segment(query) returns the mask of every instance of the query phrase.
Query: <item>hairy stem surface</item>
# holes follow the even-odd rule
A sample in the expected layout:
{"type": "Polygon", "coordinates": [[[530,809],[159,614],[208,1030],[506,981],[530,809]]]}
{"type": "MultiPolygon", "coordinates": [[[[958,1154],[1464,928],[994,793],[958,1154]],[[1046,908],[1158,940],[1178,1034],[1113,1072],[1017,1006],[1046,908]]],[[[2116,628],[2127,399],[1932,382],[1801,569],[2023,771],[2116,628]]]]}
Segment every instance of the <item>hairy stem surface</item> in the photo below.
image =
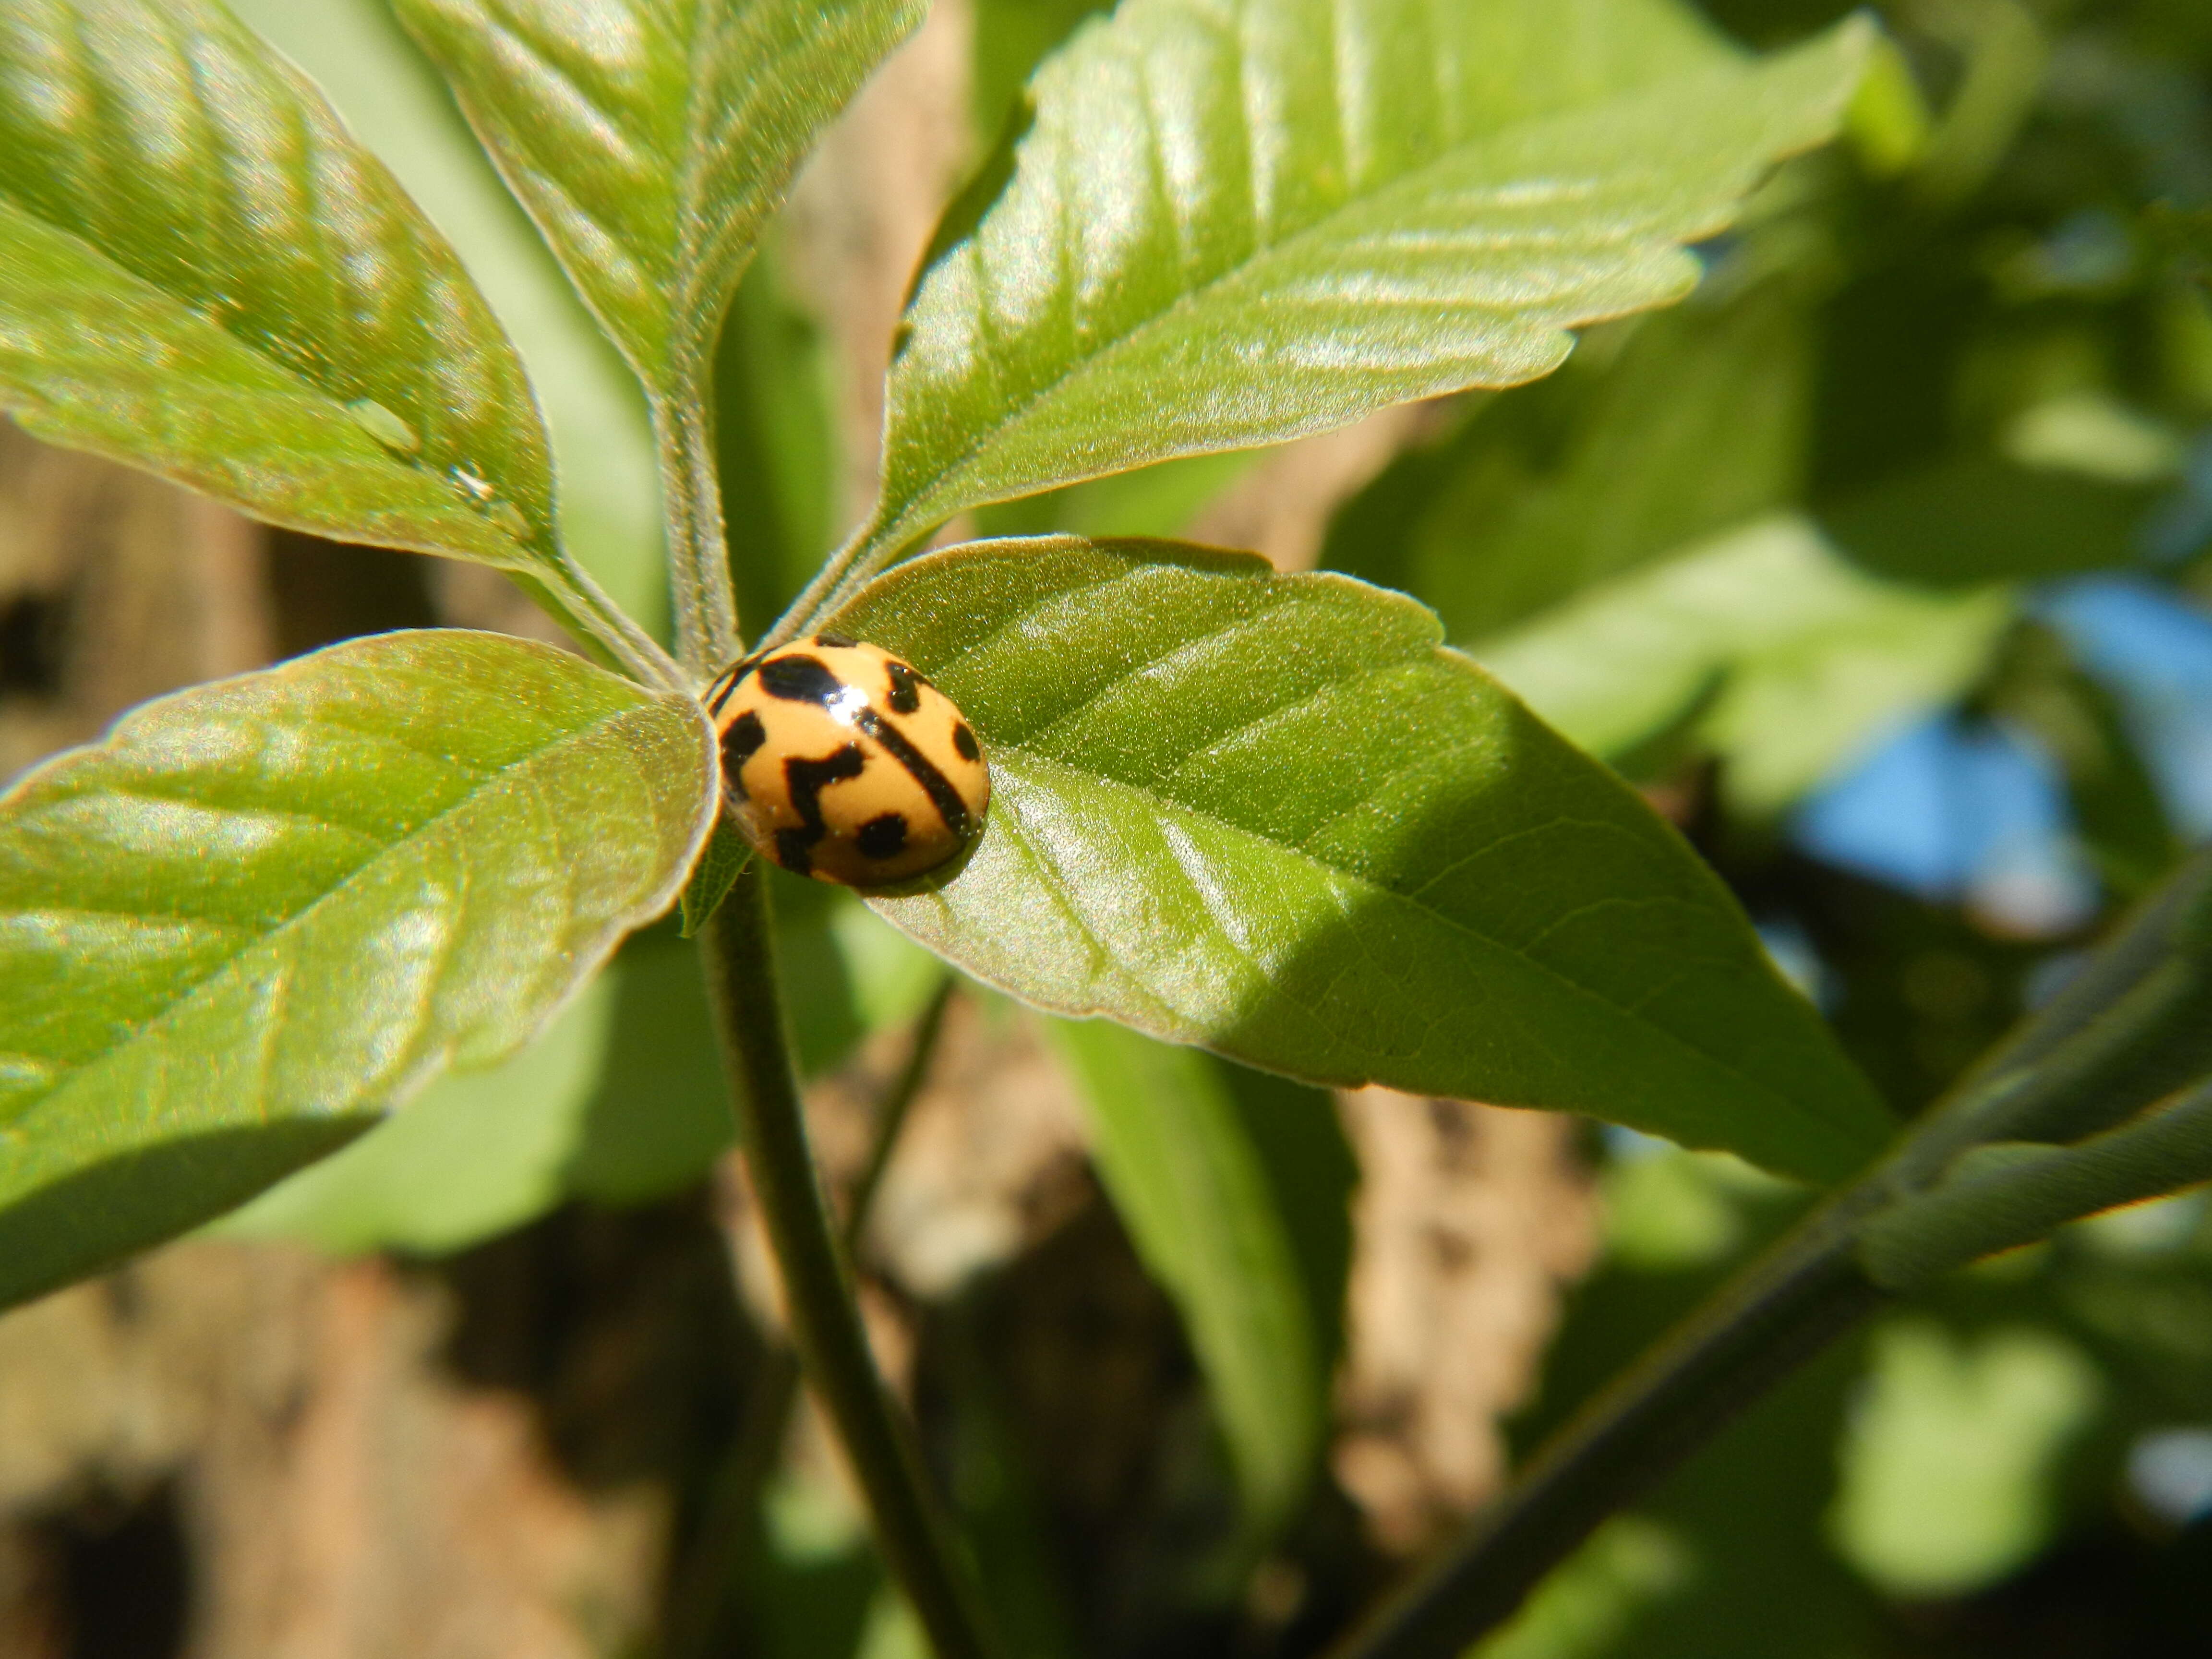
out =
{"type": "Polygon", "coordinates": [[[713,425],[701,378],[696,395],[655,400],[653,424],[658,452],[678,657],[696,684],[702,684],[739,653],[741,641],[722,510],[713,425]]]}
{"type": "Polygon", "coordinates": [[[878,1375],[808,1143],[781,1000],[764,872],[757,860],[738,878],[702,934],[706,973],[756,1197],[783,1283],[789,1329],[808,1381],[826,1411],[866,1498],[879,1549],[941,1659],[986,1659],[990,1653],[980,1596],[951,1528],[929,1490],[918,1455],[878,1375]]]}

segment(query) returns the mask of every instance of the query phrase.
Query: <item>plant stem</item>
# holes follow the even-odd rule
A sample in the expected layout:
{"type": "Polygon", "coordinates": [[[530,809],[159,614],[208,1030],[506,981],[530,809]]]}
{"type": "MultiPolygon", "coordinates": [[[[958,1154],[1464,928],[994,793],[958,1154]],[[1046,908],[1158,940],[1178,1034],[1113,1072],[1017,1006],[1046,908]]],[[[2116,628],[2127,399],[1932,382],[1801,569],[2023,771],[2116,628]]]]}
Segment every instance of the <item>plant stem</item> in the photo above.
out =
{"type": "Polygon", "coordinates": [[[702,684],[740,653],[738,619],[726,539],[712,418],[706,399],[707,376],[703,373],[689,376],[682,395],[654,398],[653,421],[659,459],[678,658],[696,683],[702,684]]]}
{"type": "Polygon", "coordinates": [[[703,933],[705,968],[757,1200],[783,1282],[788,1327],[809,1382],[830,1417],[869,1505],[879,1549],[941,1659],[985,1659],[989,1653],[979,1595],[952,1530],[927,1486],[918,1453],[903,1431],[877,1372],[808,1145],[781,1006],[764,873],[757,860],[740,876],[703,933]]]}
{"type": "Polygon", "coordinates": [[[1338,1647],[1338,1659],[1450,1659],[1510,1616],[1528,1593],[1616,1510],[1683,1462],[1746,1403],[1886,1302],[1882,1283],[1907,1283],[2103,1203],[2138,1196],[2193,1173],[2203,1141],[2189,1097],[2147,1119],[2136,1115],[2173,1091],[2203,1079],[2212,1042],[2203,1014],[2212,976],[2212,851],[2188,860],[2148,897],[2056,999],[2021,1025],[1926,1112],[1885,1158],[1809,1216],[1582,1411],[1534,1457],[1526,1472],[1443,1558],[1338,1647]],[[2011,1163],[2009,1176],[1940,1185],[1967,1148],[1999,1141],[2049,1142],[2030,1164],[2011,1163]]]}
{"type": "Polygon", "coordinates": [[[690,693],[693,684],[665,651],[617,606],[580,567],[562,552],[556,556],[558,579],[517,568],[506,571],[511,580],[572,634],[586,652],[605,666],[627,673],[644,685],[690,693]]]}
{"type": "Polygon", "coordinates": [[[907,1060],[878,1103],[868,1157],[854,1179],[848,1200],[843,1238],[848,1255],[858,1253],[872,1205],[907,1116],[923,1085],[934,1058],[947,1011],[958,982],[954,974],[945,971],[917,1019],[907,1060]]]}
{"type": "Polygon", "coordinates": [[[1453,1659],[1511,1616],[1536,1584],[1622,1505],[1668,1474],[1760,1393],[1880,1307],[1886,1298],[1861,1270],[1854,1255],[1856,1222],[1883,1200],[1877,1178],[1869,1177],[1814,1212],[1599,1395],[1540,1449],[1513,1486],[1436,1562],[1338,1646],[1334,1659],[1453,1659]]]}
{"type": "Polygon", "coordinates": [[[925,525],[919,533],[899,521],[886,525],[879,518],[871,518],[833,553],[763,639],[763,648],[772,647],[801,634],[814,632],[854,598],[873,578],[898,560],[901,555],[920,546],[934,527],[925,525]]]}
{"type": "MultiPolygon", "coordinates": [[[[675,1588],[663,1646],[665,1659],[706,1659],[729,1596],[737,1567],[751,1541],[762,1494],[785,1441],[801,1376],[797,1358],[787,1344],[775,1340],[763,1356],[744,1409],[741,1425],[710,1482],[707,1509],[675,1588]]],[[[848,1194],[842,1237],[848,1259],[858,1254],[873,1200],[908,1113],[931,1066],[957,979],[948,971],[917,1021],[906,1061],[879,1101],[868,1157],[848,1194]]]]}
{"type": "Polygon", "coordinates": [[[773,648],[803,633],[811,632],[834,612],[860,560],[869,552],[872,521],[865,524],[830,556],[762,639],[762,649],[773,648]]]}

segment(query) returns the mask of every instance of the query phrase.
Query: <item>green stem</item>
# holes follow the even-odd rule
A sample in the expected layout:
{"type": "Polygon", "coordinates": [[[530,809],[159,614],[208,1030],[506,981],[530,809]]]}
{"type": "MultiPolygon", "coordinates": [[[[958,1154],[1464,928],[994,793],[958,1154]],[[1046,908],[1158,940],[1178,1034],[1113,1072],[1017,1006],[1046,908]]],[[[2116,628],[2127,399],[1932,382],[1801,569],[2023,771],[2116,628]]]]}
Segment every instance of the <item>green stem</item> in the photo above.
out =
{"type": "Polygon", "coordinates": [[[1884,1200],[1881,1180],[1870,1176],[1818,1209],[1605,1390],[1540,1449],[1510,1491],[1437,1560],[1339,1645],[1334,1659],[1454,1659],[1511,1616],[1531,1590],[1615,1511],[1668,1474],[1759,1394],[1880,1307],[1886,1298],[1859,1267],[1854,1254],[1857,1221],[1884,1200]]]}
{"type": "Polygon", "coordinates": [[[876,1370],[809,1146],[781,1006],[764,874],[757,860],[742,873],[703,933],[705,968],[757,1201],[782,1279],[788,1327],[809,1382],[833,1425],[869,1506],[879,1549],[941,1659],[985,1659],[989,1653],[980,1599],[952,1530],[927,1486],[921,1461],[876,1370]]]}
{"type": "Polygon", "coordinates": [[[670,656],[603,592],[580,567],[563,553],[557,555],[558,580],[529,570],[508,569],[509,579],[567,629],[603,665],[627,674],[644,684],[690,693],[693,685],[670,656]]]}
{"type": "Polygon", "coordinates": [[[712,419],[706,398],[706,375],[690,376],[683,395],[654,400],[653,423],[658,453],[678,660],[701,684],[739,654],[741,644],[733,583],[726,545],[712,419]]]}
{"type": "Polygon", "coordinates": [[[860,560],[869,553],[872,523],[863,525],[842,546],[834,552],[763,638],[760,647],[769,650],[802,634],[812,632],[834,612],[860,560]]]}
{"type": "Polygon", "coordinates": [[[906,1119],[933,1063],[948,1009],[958,982],[955,975],[945,971],[919,1018],[905,1064],[889,1086],[878,1105],[868,1157],[854,1180],[848,1197],[843,1236],[848,1254],[857,1255],[872,1207],[906,1119]]]}
{"type": "Polygon", "coordinates": [[[608,595],[580,565],[564,556],[564,566],[569,580],[575,590],[586,614],[603,629],[611,646],[636,675],[647,683],[690,693],[695,686],[674,659],[608,595]]]}
{"type": "Polygon", "coordinates": [[[830,558],[763,639],[762,648],[770,648],[799,635],[814,632],[851,601],[869,581],[926,539],[938,526],[925,525],[918,533],[902,519],[887,526],[872,516],[830,558]]]}
{"type": "MultiPolygon", "coordinates": [[[[711,1481],[706,1510],[674,1589],[663,1648],[666,1659],[706,1659],[732,1592],[737,1568],[751,1543],[761,1497],[784,1443],[800,1379],[799,1362],[788,1345],[775,1341],[764,1354],[744,1408],[741,1425],[711,1481]]],[[[848,1195],[842,1237],[848,1260],[858,1254],[873,1200],[908,1113],[933,1060],[945,1012],[957,981],[947,972],[917,1022],[906,1062],[878,1104],[868,1157],[848,1195]]]]}

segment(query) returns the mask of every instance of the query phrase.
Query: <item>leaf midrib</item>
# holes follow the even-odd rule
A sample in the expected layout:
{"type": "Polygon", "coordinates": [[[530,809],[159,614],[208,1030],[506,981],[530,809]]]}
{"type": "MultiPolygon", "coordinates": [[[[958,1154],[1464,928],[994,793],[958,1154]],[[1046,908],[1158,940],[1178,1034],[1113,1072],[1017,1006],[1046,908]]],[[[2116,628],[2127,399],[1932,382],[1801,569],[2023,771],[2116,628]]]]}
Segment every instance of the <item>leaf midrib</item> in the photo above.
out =
{"type": "Polygon", "coordinates": [[[0,1124],[3,1133],[42,1109],[52,1097],[65,1091],[77,1077],[103,1064],[121,1050],[154,1034],[231,976],[246,957],[307,924],[318,910],[334,901],[386,859],[401,852],[439,824],[476,802],[486,790],[504,783],[573,742],[579,741],[640,711],[635,708],[612,711],[562,735],[556,742],[530,752],[516,763],[483,778],[448,805],[425,819],[301,906],[293,915],[251,939],[170,999],[164,1006],[99,1049],[66,1065],[52,1087],[29,1100],[0,1124]]]}
{"type": "MultiPolygon", "coordinates": [[[[1632,89],[1611,91],[1601,100],[1522,119],[1455,144],[1363,195],[1347,195],[1316,222],[1257,250],[1252,257],[1177,295],[1169,305],[1072,364],[1068,371],[1042,385],[939,469],[934,483],[912,495],[889,521],[880,519],[863,545],[871,550],[902,545],[918,533],[924,518],[936,512],[932,501],[957,492],[957,485],[984,453],[1029,419],[1039,404],[1199,306],[1267,264],[1392,191],[1412,188],[1421,178],[1474,151],[1553,124],[1584,119],[1613,104],[1650,96],[1676,82],[1717,77],[1717,70],[1674,76],[1632,89]]],[[[1612,239],[1623,243],[1650,240],[1648,233],[1612,239]]],[[[963,501],[946,511],[956,512],[980,502],[963,501]]],[[[969,249],[980,254],[980,241],[970,240],[969,249]]],[[[979,328],[988,319],[979,314],[979,328]]]]}

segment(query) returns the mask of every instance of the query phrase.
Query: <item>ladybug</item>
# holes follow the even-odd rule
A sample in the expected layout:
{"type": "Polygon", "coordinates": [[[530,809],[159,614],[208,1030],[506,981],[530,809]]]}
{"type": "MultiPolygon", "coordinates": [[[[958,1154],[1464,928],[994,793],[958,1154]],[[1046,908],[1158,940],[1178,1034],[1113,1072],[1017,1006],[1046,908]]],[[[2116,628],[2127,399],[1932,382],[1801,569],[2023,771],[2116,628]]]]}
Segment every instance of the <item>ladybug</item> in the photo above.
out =
{"type": "Polygon", "coordinates": [[[719,733],[727,811],[754,848],[793,873],[860,888],[903,883],[940,868],[962,854],[980,834],[991,792],[988,769],[975,736],[955,704],[912,666],[878,647],[834,634],[818,634],[733,664],[708,689],[702,700],[719,733]]]}

